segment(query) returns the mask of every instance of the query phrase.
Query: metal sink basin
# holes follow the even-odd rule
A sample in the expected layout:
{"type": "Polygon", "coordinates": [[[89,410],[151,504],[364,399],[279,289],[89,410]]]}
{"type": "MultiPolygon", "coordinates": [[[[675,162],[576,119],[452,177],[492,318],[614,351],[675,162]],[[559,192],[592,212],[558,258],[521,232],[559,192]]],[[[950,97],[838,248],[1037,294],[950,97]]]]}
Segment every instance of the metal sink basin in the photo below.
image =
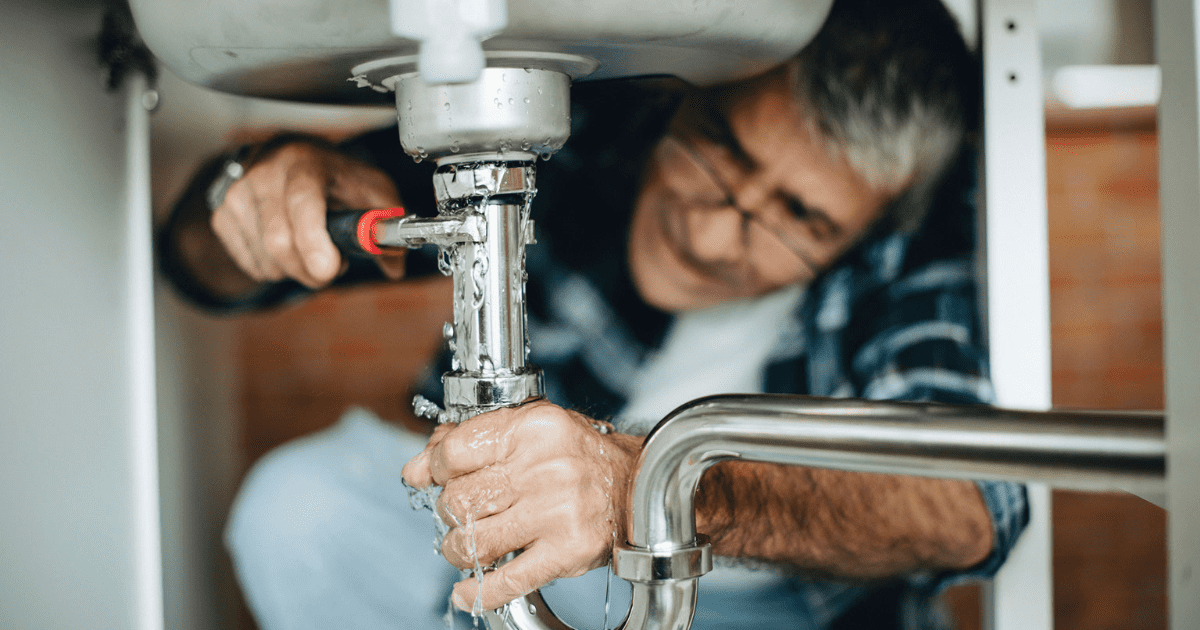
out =
{"type": "MultiPolygon", "coordinates": [[[[390,98],[350,82],[353,67],[383,59],[417,54],[417,42],[393,34],[386,0],[131,0],[136,23],[150,49],[170,68],[188,81],[229,93],[309,102],[342,103],[387,102],[390,98]]],[[[755,74],[791,56],[811,38],[827,14],[831,0],[508,0],[508,26],[482,45],[489,55],[520,63],[520,53],[579,56],[591,62],[565,68],[575,78],[593,79],[651,75],[673,75],[701,85],[755,74]]]]}

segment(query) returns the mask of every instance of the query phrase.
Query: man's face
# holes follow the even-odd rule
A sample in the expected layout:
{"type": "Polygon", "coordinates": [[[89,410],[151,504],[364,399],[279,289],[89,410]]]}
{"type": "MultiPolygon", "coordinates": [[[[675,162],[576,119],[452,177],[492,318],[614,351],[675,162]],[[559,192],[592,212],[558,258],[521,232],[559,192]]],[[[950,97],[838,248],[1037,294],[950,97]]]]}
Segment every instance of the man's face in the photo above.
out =
{"type": "Polygon", "coordinates": [[[688,99],[672,121],[668,135],[655,148],[635,210],[630,238],[630,264],[636,287],[647,302],[666,311],[697,309],[732,299],[760,296],[785,286],[809,282],[864,236],[897,190],[872,188],[844,161],[831,158],[811,135],[803,113],[790,95],[785,72],[776,71],[743,84],[729,106],[714,106],[704,97],[688,99]]]}

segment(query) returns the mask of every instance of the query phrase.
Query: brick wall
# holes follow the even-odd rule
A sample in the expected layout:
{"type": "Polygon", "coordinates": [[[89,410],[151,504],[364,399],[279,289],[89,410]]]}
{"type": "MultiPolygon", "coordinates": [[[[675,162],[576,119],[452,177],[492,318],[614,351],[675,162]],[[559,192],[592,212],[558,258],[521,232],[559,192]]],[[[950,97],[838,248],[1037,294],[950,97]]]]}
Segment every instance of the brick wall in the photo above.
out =
{"type": "MultiPolygon", "coordinates": [[[[1063,121],[1049,126],[1047,150],[1051,285],[1053,398],[1055,406],[1118,409],[1163,409],[1162,335],[1156,130],[1145,112],[1130,119],[1101,121],[1063,121]]],[[[1059,491],[1054,496],[1055,619],[1058,629],[1143,630],[1166,628],[1166,575],[1165,510],[1125,494],[1100,495],[1059,491]]]]}

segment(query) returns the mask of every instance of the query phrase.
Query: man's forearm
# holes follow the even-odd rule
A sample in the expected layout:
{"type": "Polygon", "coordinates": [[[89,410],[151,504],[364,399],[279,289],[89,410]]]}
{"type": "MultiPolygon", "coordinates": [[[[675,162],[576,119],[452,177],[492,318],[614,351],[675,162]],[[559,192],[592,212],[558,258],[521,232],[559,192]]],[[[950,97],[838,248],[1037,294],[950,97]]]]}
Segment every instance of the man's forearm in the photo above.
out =
{"type": "Polygon", "coordinates": [[[697,530],[710,536],[715,554],[790,564],[806,571],[857,579],[873,579],[927,569],[966,569],[983,560],[991,549],[993,536],[989,514],[976,486],[972,482],[889,475],[857,473],[748,462],[725,462],[706,472],[697,494],[697,530]]]}

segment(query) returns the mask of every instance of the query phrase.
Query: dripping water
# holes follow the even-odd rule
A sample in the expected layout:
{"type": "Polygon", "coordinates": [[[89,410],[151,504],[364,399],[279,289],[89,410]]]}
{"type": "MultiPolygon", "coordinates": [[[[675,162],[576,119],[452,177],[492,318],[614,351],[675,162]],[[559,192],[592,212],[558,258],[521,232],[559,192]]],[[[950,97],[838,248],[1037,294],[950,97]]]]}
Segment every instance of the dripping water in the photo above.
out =
{"type": "Polygon", "coordinates": [[[422,488],[414,488],[402,479],[402,483],[408,493],[410,508],[415,511],[428,510],[432,517],[434,524],[433,551],[440,556],[442,543],[449,528],[437,515],[435,509],[436,502],[441,492],[441,486],[433,485],[422,488]]]}
{"type": "MultiPolygon", "coordinates": [[[[613,574],[613,564],[611,556],[606,568],[605,599],[604,605],[603,620],[601,630],[608,630],[611,598],[611,586],[613,574]]],[[[616,537],[616,531],[614,526],[612,536],[613,546],[615,551],[616,537]]]]}
{"type": "Polygon", "coordinates": [[[483,569],[478,558],[476,538],[476,518],[472,516],[468,518],[467,525],[470,531],[470,536],[471,542],[470,553],[472,558],[474,570],[474,575],[477,581],[477,594],[472,607],[471,613],[475,627],[478,628],[480,616],[483,614],[482,597],[483,589],[483,569]]]}

